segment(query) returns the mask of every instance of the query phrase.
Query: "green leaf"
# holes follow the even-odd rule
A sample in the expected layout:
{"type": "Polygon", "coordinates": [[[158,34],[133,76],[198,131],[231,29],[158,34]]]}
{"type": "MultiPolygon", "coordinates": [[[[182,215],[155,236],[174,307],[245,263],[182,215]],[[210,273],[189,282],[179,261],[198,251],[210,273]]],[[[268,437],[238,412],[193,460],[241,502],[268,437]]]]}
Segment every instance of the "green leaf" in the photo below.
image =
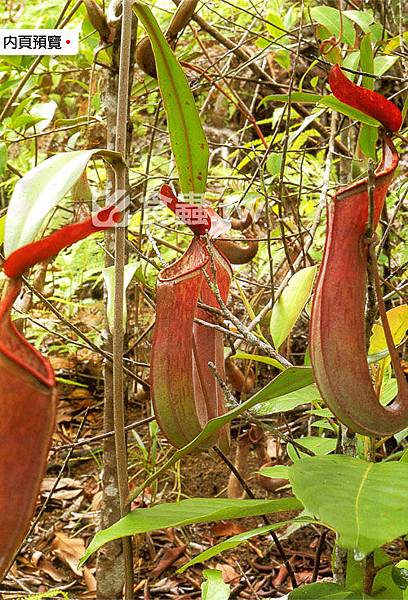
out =
{"type": "MultiPolygon", "coordinates": [[[[322,97],[320,94],[316,94],[304,92],[293,92],[290,96],[291,101],[295,103],[308,103],[315,104],[319,102],[322,97]]],[[[269,95],[263,98],[259,104],[259,106],[272,102],[289,102],[289,94],[272,94],[274,95],[269,95]]]]}
{"type": "Polygon", "coordinates": [[[264,402],[253,409],[253,412],[259,415],[264,415],[290,411],[299,406],[322,400],[319,391],[314,383],[289,393],[264,402]]]}
{"type": "MultiPolygon", "coordinates": [[[[329,438],[309,436],[309,437],[298,438],[295,441],[312,451],[316,456],[326,455],[334,451],[337,445],[337,440],[333,438],[329,438]]],[[[307,456],[307,454],[301,451],[299,448],[295,448],[292,444],[288,443],[287,449],[289,457],[293,462],[299,461],[301,457],[307,456]]]]}
{"type": "Polygon", "coordinates": [[[368,33],[370,30],[370,26],[374,21],[374,19],[372,11],[364,10],[365,11],[351,10],[342,11],[344,15],[348,18],[354,22],[361,28],[364,33],[368,33]]]}
{"type": "Polygon", "coordinates": [[[306,511],[339,534],[339,545],[354,551],[355,558],[359,560],[376,548],[408,532],[408,513],[406,509],[406,499],[408,492],[408,463],[395,462],[369,463],[355,458],[344,456],[325,456],[323,457],[303,458],[290,467],[289,476],[294,493],[304,504],[306,511]]]}
{"type": "Polygon", "coordinates": [[[358,142],[361,150],[366,157],[376,160],[376,145],[378,137],[378,128],[366,124],[362,124],[359,134],[358,142]]]}
{"type": "MultiPolygon", "coordinates": [[[[316,6],[311,8],[311,15],[314,20],[327,28],[331,34],[338,38],[341,30],[341,25],[340,14],[338,10],[327,6],[316,6]]],[[[356,34],[353,23],[348,17],[343,14],[343,24],[342,41],[352,48],[354,46],[356,34]]]]}
{"type": "Polygon", "coordinates": [[[134,2],[134,8],[135,12],[142,22],[151,41],[156,62],[159,85],[167,117],[171,144],[178,170],[181,191],[188,197],[190,193],[199,194],[204,194],[206,190],[209,154],[208,145],[196,106],[195,101],[184,72],[159,27],[156,20],[148,7],[140,2],[134,2]]]}
{"type": "Polygon", "coordinates": [[[88,559],[90,555],[107,542],[124,537],[172,527],[179,527],[195,523],[210,522],[227,519],[233,519],[251,516],[257,516],[269,513],[301,509],[302,505],[295,497],[275,500],[241,500],[214,498],[196,498],[184,500],[176,503],[164,503],[148,508],[143,509],[137,508],[110,527],[96,534],[81,561],[81,565],[88,559]]]}
{"type": "MultiPolygon", "coordinates": [[[[394,343],[396,345],[400,345],[407,335],[408,325],[408,305],[404,304],[393,308],[386,312],[394,343]]],[[[376,355],[384,352],[388,350],[385,336],[384,329],[381,323],[375,323],[372,330],[372,334],[370,340],[369,355],[376,355]]],[[[386,360],[389,362],[389,355],[386,360]]]]}
{"type": "Polygon", "coordinates": [[[323,105],[349,117],[353,119],[372,126],[379,127],[381,123],[375,119],[343,103],[333,96],[329,95],[321,98],[319,104],[323,105]]]}
{"type": "MultiPolygon", "coordinates": [[[[175,452],[170,459],[146,480],[134,493],[136,496],[146,487],[154,482],[164,473],[184,456],[188,454],[203,442],[232,420],[260,402],[282,394],[290,392],[310,384],[313,380],[313,375],[310,367],[290,367],[280,374],[269,384],[252,397],[227,413],[209,421],[201,433],[191,442],[183,448],[175,452]]],[[[92,540],[91,545],[83,560],[85,561],[88,557],[94,551],[109,540],[104,541],[106,537],[104,532],[108,531],[107,536],[112,534],[112,527],[107,530],[99,532],[96,537],[92,540]]],[[[116,531],[116,527],[121,528],[120,521],[113,526],[113,534],[117,537],[124,535],[128,535],[116,531]]],[[[125,518],[131,518],[130,515],[125,518]]]]}
{"type": "Polygon", "coordinates": [[[281,169],[283,157],[283,153],[272,152],[268,157],[266,164],[266,168],[268,173],[274,178],[279,176],[281,169]]]}
{"type": "Polygon", "coordinates": [[[313,383],[313,373],[311,367],[290,367],[280,374],[273,380],[244,403],[240,405],[240,408],[245,405],[247,410],[251,409],[255,406],[266,401],[281,397],[297,390],[305,387],[313,383]]]}
{"type": "Polygon", "coordinates": [[[259,471],[260,475],[273,479],[288,479],[289,473],[289,466],[283,465],[275,465],[270,467],[265,467],[259,471]]]}
{"type": "Polygon", "coordinates": [[[238,351],[235,355],[231,356],[231,358],[239,359],[244,360],[251,360],[257,362],[263,363],[277,368],[281,371],[285,369],[280,362],[273,358],[265,356],[252,354],[238,351]]]}
{"type": "Polygon", "coordinates": [[[316,600],[320,599],[325,600],[338,600],[349,599],[362,600],[361,593],[358,597],[354,592],[349,591],[337,584],[328,582],[322,583],[314,583],[307,585],[303,585],[290,592],[288,599],[291,600],[316,600]]]}
{"type": "Polygon", "coordinates": [[[54,99],[49,102],[43,103],[39,103],[33,106],[34,107],[30,110],[30,114],[32,117],[41,119],[36,128],[37,132],[42,132],[48,127],[52,120],[54,116],[56,110],[58,106],[54,99]]]}
{"type": "Polygon", "coordinates": [[[0,245],[2,245],[4,241],[4,235],[5,221],[6,215],[0,217],[0,245]]]}
{"type": "Polygon", "coordinates": [[[396,378],[388,378],[383,384],[381,388],[380,403],[384,406],[389,405],[396,396],[398,392],[398,384],[396,378]]]}
{"type": "MultiPolygon", "coordinates": [[[[106,309],[107,319],[110,331],[112,332],[114,327],[114,313],[115,291],[116,288],[115,283],[115,265],[103,269],[102,271],[107,293],[107,307],[106,309]]],[[[126,331],[127,315],[126,291],[137,270],[140,266],[138,262],[125,265],[124,275],[123,304],[123,330],[126,331]]]]}
{"type": "Polygon", "coordinates": [[[398,60],[398,56],[378,56],[374,58],[374,75],[380,76],[387,72],[398,60]]]}
{"type": "Polygon", "coordinates": [[[0,178],[2,177],[5,171],[7,163],[8,155],[7,147],[5,143],[1,141],[0,146],[0,178]]]}
{"type": "Polygon", "coordinates": [[[17,183],[14,189],[9,205],[6,218],[4,247],[6,256],[20,247],[32,242],[40,231],[49,212],[54,209],[79,178],[93,154],[98,151],[92,150],[83,150],[55,155],[36,166],[23,176],[17,183]]]}
{"type": "Polygon", "coordinates": [[[206,581],[203,582],[201,586],[202,594],[202,600],[227,600],[230,596],[231,586],[225,583],[224,584],[222,573],[221,571],[213,569],[207,569],[203,571],[203,576],[205,577],[206,581]]]}
{"type": "Polygon", "coordinates": [[[317,266],[312,266],[300,270],[294,274],[278,300],[273,307],[271,315],[270,326],[270,331],[275,347],[278,349],[287,338],[300,315],[311,294],[317,269],[317,266]]]}
{"type": "MultiPolygon", "coordinates": [[[[235,535],[217,544],[195,556],[195,557],[178,569],[177,573],[182,573],[192,566],[198,563],[202,563],[227,550],[233,549],[253,538],[258,536],[267,534],[293,522],[294,521],[285,521],[264,526],[235,535]]],[[[306,524],[310,523],[311,519],[309,518],[300,518],[299,522],[306,524]]],[[[297,518],[294,522],[298,522],[297,518]]]]}
{"type": "MultiPolygon", "coordinates": [[[[366,73],[370,74],[374,74],[374,58],[372,45],[371,40],[371,34],[369,33],[364,35],[360,43],[360,62],[361,70],[366,73]]],[[[365,76],[363,76],[362,81],[362,86],[370,90],[374,90],[374,78],[365,76]]]]}

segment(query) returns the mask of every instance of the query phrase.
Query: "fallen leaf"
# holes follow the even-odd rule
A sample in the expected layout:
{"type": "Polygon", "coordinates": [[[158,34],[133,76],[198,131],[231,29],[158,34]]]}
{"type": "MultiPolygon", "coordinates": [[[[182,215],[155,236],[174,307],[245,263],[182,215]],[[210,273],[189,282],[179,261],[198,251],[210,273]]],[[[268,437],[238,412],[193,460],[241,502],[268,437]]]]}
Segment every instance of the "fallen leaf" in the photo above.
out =
{"type": "Polygon", "coordinates": [[[84,574],[83,572],[84,579],[88,592],[95,592],[97,587],[96,580],[93,574],[89,568],[85,566],[84,569],[84,574]]]}
{"type": "Polygon", "coordinates": [[[184,546],[173,548],[166,548],[164,552],[163,556],[157,566],[152,569],[151,574],[156,577],[160,576],[160,575],[178,559],[183,555],[186,549],[186,545],[182,545],[184,546]]]}
{"type": "Polygon", "coordinates": [[[232,566],[223,563],[219,563],[216,565],[216,569],[221,571],[222,573],[224,583],[230,583],[237,584],[240,580],[241,577],[235,570],[232,566]]]}
{"type": "Polygon", "coordinates": [[[81,576],[82,570],[78,569],[78,562],[85,552],[85,542],[80,538],[70,538],[62,532],[57,532],[52,543],[52,547],[54,554],[69,566],[76,575],[81,576]]]}
{"type": "Polygon", "coordinates": [[[230,521],[222,521],[215,524],[211,527],[211,532],[214,537],[220,537],[237,535],[238,534],[243,533],[247,530],[237,523],[230,521]]]}

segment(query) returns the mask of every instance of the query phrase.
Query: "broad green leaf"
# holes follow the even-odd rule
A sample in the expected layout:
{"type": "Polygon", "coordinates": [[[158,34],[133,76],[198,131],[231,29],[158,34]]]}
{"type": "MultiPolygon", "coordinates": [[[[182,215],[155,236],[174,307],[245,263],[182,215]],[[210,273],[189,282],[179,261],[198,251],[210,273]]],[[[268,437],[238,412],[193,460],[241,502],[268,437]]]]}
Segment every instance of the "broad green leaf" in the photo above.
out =
{"type": "Polygon", "coordinates": [[[319,102],[320,105],[323,105],[349,117],[353,119],[372,126],[379,127],[380,123],[375,119],[343,103],[333,96],[332,95],[328,95],[321,98],[319,102]]]}
{"type": "Polygon", "coordinates": [[[44,224],[45,219],[51,210],[55,208],[65,195],[80,177],[90,159],[97,151],[93,150],[85,150],[58,154],[46,160],[35,167],[18,180],[13,192],[9,205],[6,218],[4,247],[6,256],[20,247],[33,241],[44,224]]]}
{"type": "Polygon", "coordinates": [[[33,107],[30,111],[30,116],[41,119],[36,128],[37,131],[40,132],[44,131],[50,124],[53,118],[58,105],[54,100],[44,103],[39,103],[33,106],[33,107]]]}
{"type": "Polygon", "coordinates": [[[279,14],[271,12],[269,12],[267,16],[266,28],[272,37],[282,37],[285,33],[285,26],[283,21],[279,14]]]}
{"type": "MultiPolygon", "coordinates": [[[[177,572],[182,573],[195,564],[204,562],[225,551],[235,548],[254,537],[261,535],[265,535],[282,527],[292,522],[293,521],[285,521],[260,527],[259,528],[244,532],[231,537],[223,541],[200,553],[180,568],[177,572]]],[[[301,518],[299,522],[306,523],[310,523],[311,518],[301,518]]]]}
{"type": "Polygon", "coordinates": [[[354,22],[361,28],[364,33],[368,33],[370,31],[369,26],[374,22],[374,18],[372,12],[368,10],[361,11],[357,10],[347,10],[343,12],[343,16],[344,15],[354,22]]]}
{"type": "Polygon", "coordinates": [[[7,163],[8,155],[7,147],[5,143],[1,141],[0,146],[0,178],[2,177],[5,171],[7,163]]]}
{"type": "Polygon", "coordinates": [[[145,509],[137,508],[110,527],[97,533],[94,537],[81,561],[81,565],[88,559],[90,555],[107,542],[124,537],[172,527],[179,527],[195,523],[210,522],[227,519],[234,519],[251,516],[257,516],[269,513],[301,509],[302,505],[295,497],[275,500],[241,500],[214,498],[193,498],[174,503],[164,503],[145,509]]]}
{"type": "MultiPolygon", "coordinates": [[[[360,52],[358,49],[357,51],[349,53],[344,59],[342,63],[342,67],[354,70],[358,70],[360,59],[360,52]]],[[[345,76],[352,81],[354,81],[356,77],[354,73],[351,73],[347,71],[344,71],[345,76]]]]}
{"type": "Polygon", "coordinates": [[[228,600],[230,596],[231,586],[227,584],[223,581],[223,576],[221,571],[214,569],[207,569],[203,571],[203,575],[206,580],[201,584],[202,597],[201,595],[202,600],[228,600]]]}
{"type": "Polygon", "coordinates": [[[283,153],[272,152],[268,157],[266,164],[266,168],[268,173],[274,178],[279,176],[281,169],[283,157],[283,153]]]}
{"type": "Polygon", "coordinates": [[[388,41],[383,51],[387,54],[392,52],[398,48],[401,44],[401,40],[402,41],[406,43],[408,42],[408,31],[404,31],[402,35],[402,40],[400,35],[398,35],[388,40],[388,41]]]}
{"type": "MultiPolygon", "coordinates": [[[[326,455],[334,451],[337,445],[337,440],[334,438],[329,438],[309,436],[294,440],[311,451],[317,456],[326,455]]],[[[288,443],[287,450],[289,457],[293,462],[299,461],[301,457],[307,456],[308,455],[298,448],[295,448],[292,443],[288,443]]]]}
{"type": "Polygon", "coordinates": [[[308,404],[313,402],[322,400],[319,391],[314,383],[307,386],[287,394],[274,398],[269,401],[266,401],[251,410],[258,415],[264,415],[290,411],[299,406],[304,404],[308,404]]]}
{"type": "MultiPolygon", "coordinates": [[[[340,14],[337,9],[325,6],[316,6],[311,8],[311,15],[313,20],[327,28],[331,34],[338,38],[341,28],[340,14]]],[[[352,48],[354,46],[356,34],[353,23],[348,17],[343,14],[343,24],[342,41],[352,48]]]]}
{"type": "MultiPolygon", "coordinates": [[[[408,327],[408,305],[404,304],[393,308],[386,312],[395,345],[399,345],[406,338],[408,327]]],[[[375,323],[372,330],[372,334],[370,340],[369,355],[374,355],[387,351],[387,345],[384,330],[382,324],[378,323],[375,323]]]]}
{"type": "Polygon", "coordinates": [[[206,186],[209,154],[208,145],[196,106],[195,101],[184,72],[159,27],[156,20],[148,7],[140,2],[134,2],[134,8],[135,12],[142,22],[151,41],[156,61],[159,85],[162,96],[167,118],[171,144],[178,170],[181,191],[188,197],[191,193],[196,194],[205,194],[206,186]]]}
{"type": "Polygon", "coordinates": [[[398,60],[398,56],[386,56],[378,56],[374,58],[374,75],[380,76],[387,72],[398,60]]]}
{"type": "Polygon", "coordinates": [[[337,584],[329,582],[325,582],[323,583],[314,583],[306,585],[302,585],[289,593],[288,600],[342,600],[346,599],[355,600],[362,600],[363,596],[360,594],[358,595],[354,592],[349,591],[337,584]]]}
{"type": "Polygon", "coordinates": [[[270,467],[265,467],[259,471],[260,475],[273,479],[288,479],[289,473],[289,466],[283,465],[275,465],[270,467]]]}
{"type": "Polygon", "coordinates": [[[408,463],[396,462],[370,463],[352,457],[336,456],[303,458],[290,467],[289,478],[295,495],[304,505],[307,512],[313,515],[321,522],[339,533],[339,545],[353,551],[356,559],[362,560],[364,556],[378,547],[408,532],[408,512],[406,508],[406,500],[408,492],[408,463]]]}
{"type": "Polygon", "coordinates": [[[270,357],[260,355],[256,355],[239,351],[234,355],[230,357],[243,360],[251,360],[257,362],[263,363],[277,368],[282,371],[285,370],[281,363],[275,359],[270,357]]]}
{"type": "MultiPolygon", "coordinates": [[[[110,266],[112,267],[104,268],[102,271],[107,293],[107,318],[110,331],[112,332],[114,327],[114,313],[115,291],[115,266],[110,266]]],[[[126,330],[127,316],[127,312],[126,291],[137,270],[139,267],[139,263],[136,263],[125,264],[124,276],[123,303],[123,329],[126,330]]]]}
{"type": "Polygon", "coordinates": [[[317,269],[317,266],[312,266],[300,270],[292,276],[288,284],[280,297],[273,307],[271,315],[270,326],[270,332],[276,349],[278,349],[287,338],[299,317],[311,294],[317,269]]]}
{"type": "Polygon", "coordinates": [[[248,410],[259,404],[288,394],[297,390],[305,387],[313,383],[313,373],[311,367],[290,367],[277,376],[276,378],[255,394],[243,404],[241,404],[239,408],[246,405],[246,410],[248,410]]]}

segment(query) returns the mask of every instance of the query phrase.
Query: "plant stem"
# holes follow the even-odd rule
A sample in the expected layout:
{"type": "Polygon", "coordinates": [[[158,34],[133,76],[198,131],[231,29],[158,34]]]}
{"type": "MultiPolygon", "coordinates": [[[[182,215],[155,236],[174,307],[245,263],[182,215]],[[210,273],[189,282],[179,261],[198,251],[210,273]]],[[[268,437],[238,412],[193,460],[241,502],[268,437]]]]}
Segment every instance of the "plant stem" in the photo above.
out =
{"type": "MultiPolygon", "coordinates": [[[[123,367],[124,343],[124,327],[123,320],[125,295],[124,278],[124,273],[126,258],[126,236],[125,221],[127,212],[125,207],[122,213],[123,223],[115,228],[115,257],[114,261],[115,269],[114,287],[113,346],[113,402],[117,476],[120,506],[120,516],[124,517],[130,510],[126,500],[129,492],[128,480],[124,401],[125,401],[125,387],[123,367]]],[[[132,40],[132,0],[123,0],[122,9],[119,79],[116,129],[115,150],[122,155],[124,161],[115,167],[115,197],[118,204],[123,200],[123,195],[128,193],[127,168],[125,162],[127,150],[127,134],[130,63],[132,40]]],[[[129,600],[133,599],[133,564],[132,541],[131,536],[122,539],[125,564],[125,599],[129,600]]]]}

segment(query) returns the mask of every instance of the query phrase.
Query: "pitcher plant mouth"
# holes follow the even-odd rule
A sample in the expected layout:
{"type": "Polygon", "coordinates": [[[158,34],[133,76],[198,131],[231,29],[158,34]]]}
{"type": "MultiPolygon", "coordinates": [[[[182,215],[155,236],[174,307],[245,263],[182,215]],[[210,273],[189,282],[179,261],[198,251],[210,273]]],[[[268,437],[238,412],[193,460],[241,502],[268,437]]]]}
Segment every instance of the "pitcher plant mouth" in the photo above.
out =
{"type": "Polygon", "coordinates": [[[45,471],[55,425],[57,392],[54,372],[48,359],[29,343],[14,325],[11,316],[13,305],[22,288],[22,276],[30,267],[57,254],[60,250],[93,233],[107,227],[108,216],[115,220],[116,208],[112,206],[97,212],[97,226],[92,217],[82,222],[69,225],[42,239],[22,247],[8,256],[3,265],[4,273],[8,276],[0,304],[0,407],[1,411],[0,428],[0,581],[4,578],[27,532],[34,512],[41,483],[45,471]]]}
{"type": "MultiPolygon", "coordinates": [[[[317,385],[323,398],[339,420],[355,432],[371,436],[381,436],[392,435],[408,426],[408,385],[403,375],[398,377],[398,364],[393,365],[396,371],[399,387],[397,399],[389,406],[382,406],[373,387],[366,354],[365,317],[367,270],[369,265],[369,246],[366,239],[369,206],[368,177],[339,190],[327,209],[327,232],[324,252],[313,300],[310,327],[310,344],[311,360],[317,385]]],[[[375,173],[373,226],[377,227],[388,189],[398,164],[398,154],[390,139],[386,137],[383,143],[383,158],[375,173]]]]}
{"type": "MultiPolygon", "coordinates": [[[[210,207],[191,205],[180,201],[170,186],[164,185],[160,191],[160,198],[196,234],[183,256],[160,272],[157,281],[156,306],[156,322],[153,337],[151,357],[151,381],[152,399],[156,417],[163,433],[174,446],[179,448],[186,445],[200,433],[209,420],[224,413],[225,409],[223,392],[210,370],[208,363],[213,363],[220,377],[225,380],[224,348],[223,335],[215,326],[216,321],[213,315],[199,306],[199,301],[212,308],[220,308],[209,281],[213,281],[218,288],[223,302],[227,302],[232,276],[230,257],[235,261],[241,251],[241,263],[248,262],[256,253],[250,242],[243,248],[231,240],[218,240],[213,238],[211,242],[202,237],[208,233],[208,240],[214,235],[223,234],[228,228],[222,218],[210,207]],[[187,218],[193,207],[196,219],[194,223],[187,218]],[[211,254],[206,243],[212,244],[211,254]]],[[[229,430],[226,426],[219,433],[207,440],[203,447],[218,445],[226,451],[229,445],[229,430]]],[[[251,220],[246,216],[245,221],[249,225],[251,220]]],[[[244,228],[244,223],[239,223],[240,228],[244,228]]]]}

